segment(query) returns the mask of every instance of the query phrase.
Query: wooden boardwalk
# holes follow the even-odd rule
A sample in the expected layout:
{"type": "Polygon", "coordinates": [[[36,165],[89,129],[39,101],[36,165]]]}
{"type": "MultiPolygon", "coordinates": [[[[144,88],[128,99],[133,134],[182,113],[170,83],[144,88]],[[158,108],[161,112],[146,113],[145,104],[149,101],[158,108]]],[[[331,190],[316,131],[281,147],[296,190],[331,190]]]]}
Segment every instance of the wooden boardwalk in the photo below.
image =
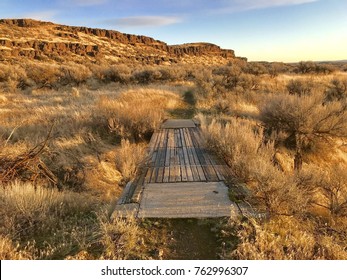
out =
{"type": "Polygon", "coordinates": [[[128,185],[116,209],[115,213],[121,214],[133,209],[139,217],[205,217],[226,216],[230,215],[232,203],[229,201],[227,188],[223,182],[231,175],[229,167],[221,160],[206,150],[201,132],[192,120],[169,120],[163,124],[161,129],[153,134],[149,146],[149,158],[142,168],[140,174],[132,183],[128,185]]]}

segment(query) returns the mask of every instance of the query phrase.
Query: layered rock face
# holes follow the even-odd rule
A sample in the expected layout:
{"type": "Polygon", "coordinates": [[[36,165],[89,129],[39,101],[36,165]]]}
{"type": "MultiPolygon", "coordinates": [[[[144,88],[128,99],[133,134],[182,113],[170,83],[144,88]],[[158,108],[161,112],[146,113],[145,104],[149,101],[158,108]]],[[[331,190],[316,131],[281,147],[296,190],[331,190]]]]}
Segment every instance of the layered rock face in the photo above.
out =
{"type": "Polygon", "coordinates": [[[205,43],[196,43],[170,46],[165,43],[149,37],[122,33],[117,31],[93,28],[58,25],[53,23],[33,20],[29,19],[0,19],[0,58],[5,59],[20,57],[27,57],[31,59],[58,59],[62,60],[66,59],[70,56],[76,60],[87,58],[92,61],[103,59],[108,61],[125,63],[130,62],[136,62],[144,64],[168,64],[181,62],[198,63],[201,57],[205,63],[224,63],[235,58],[234,50],[225,50],[213,44],[205,43]]]}

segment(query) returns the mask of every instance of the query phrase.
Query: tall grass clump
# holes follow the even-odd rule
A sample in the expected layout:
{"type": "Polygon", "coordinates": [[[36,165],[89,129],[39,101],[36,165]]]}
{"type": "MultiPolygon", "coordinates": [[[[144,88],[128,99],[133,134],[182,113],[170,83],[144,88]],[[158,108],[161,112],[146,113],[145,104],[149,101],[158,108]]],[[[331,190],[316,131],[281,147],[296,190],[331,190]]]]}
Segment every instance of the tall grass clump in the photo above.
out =
{"type": "Polygon", "coordinates": [[[100,242],[103,248],[103,252],[100,259],[136,259],[140,257],[138,255],[140,250],[141,234],[142,230],[134,217],[125,218],[117,217],[110,221],[105,213],[104,214],[100,214],[98,220],[100,228],[100,242]]]}
{"type": "Polygon", "coordinates": [[[126,139],[122,139],[121,144],[116,155],[116,165],[117,169],[121,172],[123,179],[124,183],[129,181],[134,178],[139,166],[143,162],[146,155],[146,146],[142,144],[129,143],[131,142],[126,139]]]}
{"type": "Polygon", "coordinates": [[[105,116],[108,120],[109,127],[113,131],[120,137],[129,139],[133,141],[139,141],[149,139],[154,130],[158,128],[167,115],[166,110],[175,108],[179,102],[179,96],[169,91],[150,89],[139,89],[137,90],[129,90],[122,93],[115,99],[104,97],[100,99],[99,107],[103,111],[105,116]]]}
{"type": "Polygon", "coordinates": [[[92,232],[95,221],[95,215],[93,214],[96,209],[96,203],[92,201],[90,196],[66,191],[60,192],[54,189],[49,189],[28,183],[14,182],[6,186],[3,186],[0,190],[0,213],[2,218],[0,222],[0,227],[1,243],[8,252],[5,257],[11,259],[23,258],[28,259],[60,259],[84,249],[88,249],[88,245],[92,243],[93,236],[92,232]]]}

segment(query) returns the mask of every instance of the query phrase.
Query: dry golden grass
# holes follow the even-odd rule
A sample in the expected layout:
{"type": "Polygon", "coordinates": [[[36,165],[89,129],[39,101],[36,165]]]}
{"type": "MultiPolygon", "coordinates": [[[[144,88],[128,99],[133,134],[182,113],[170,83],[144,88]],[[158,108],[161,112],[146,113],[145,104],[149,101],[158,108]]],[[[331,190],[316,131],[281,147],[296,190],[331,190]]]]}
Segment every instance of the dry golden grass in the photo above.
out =
{"type": "Polygon", "coordinates": [[[15,182],[11,184],[3,187],[0,192],[1,200],[1,219],[0,229],[3,246],[9,250],[5,257],[8,259],[18,258],[33,259],[47,259],[62,258],[66,253],[80,250],[92,242],[92,227],[87,228],[87,223],[93,221],[93,213],[96,209],[96,201],[89,196],[66,191],[64,192],[24,183],[15,182]],[[11,255],[11,245],[13,250],[11,255]]]}
{"type": "MultiPolygon", "coordinates": [[[[146,125],[146,133],[153,131],[167,115],[167,110],[175,109],[182,101],[175,88],[172,93],[169,86],[162,90],[158,87],[143,89],[132,88],[131,90],[117,87],[113,84],[97,90],[91,90],[85,87],[69,87],[58,90],[36,89],[19,92],[6,92],[1,94],[0,111],[0,157],[15,159],[45,139],[50,128],[53,124],[53,130],[43,152],[40,156],[58,180],[59,191],[55,188],[47,188],[45,183],[35,185],[18,181],[7,184],[2,184],[0,201],[1,205],[0,244],[2,251],[1,259],[52,259],[145,258],[149,257],[157,241],[150,238],[152,245],[146,245],[148,249],[131,248],[137,241],[131,245],[132,238],[138,238],[133,234],[139,226],[137,221],[113,221],[103,219],[104,207],[111,208],[113,203],[119,196],[125,183],[133,178],[145,154],[146,142],[137,143],[119,139],[120,132],[110,132],[108,125],[108,117],[120,113],[126,122],[127,135],[139,135],[137,129],[141,129],[142,125],[146,125]],[[107,248],[107,238],[114,238],[113,232],[121,239],[121,243],[111,250],[107,248]],[[109,104],[102,102],[109,99],[109,104]]],[[[148,230],[138,229],[142,232],[141,239],[146,239],[149,234],[148,230]]],[[[142,136],[136,140],[144,140],[142,136]]]]}
{"type": "Polygon", "coordinates": [[[112,221],[110,221],[104,216],[99,216],[100,229],[102,234],[101,242],[104,247],[102,258],[107,259],[132,259],[138,255],[141,239],[140,235],[141,233],[141,229],[135,219],[136,218],[131,217],[126,219],[122,218],[116,218],[112,221]]]}
{"type": "Polygon", "coordinates": [[[110,128],[119,136],[123,138],[127,138],[133,141],[137,141],[149,138],[155,129],[158,129],[163,120],[168,116],[167,110],[173,109],[179,105],[180,100],[178,95],[165,90],[147,89],[139,89],[135,90],[130,90],[120,93],[117,99],[112,99],[105,97],[100,99],[99,104],[99,109],[109,121],[110,128]]]}
{"type": "MultiPolygon", "coordinates": [[[[148,139],[153,131],[157,128],[167,115],[167,111],[180,104],[180,96],[167,90],[153,89],[123,90],[120,94],[118,90],[110,89],[92,91],[85,88],[73,88],[59,91],[39,90],[36,95],[20,93],[4,95],[4,102],[0,104],[0,132],[1,140],[5,145],[1,147],[0,154],[15,157],[29,149],[46,138],[50,126],[54,125],[52,134],[45,152],[44,159],[52,171],[60,180],[62,186],[76,190],[98,190],[101,195],[106,194],[106,198],[119,194],[120,190],[117,186],[117,183],[125,180],[120,175],[116,166],[116,159],[119,149],[115,146],[118,136],[139,140],[148,139]],[[120,127],[113,127],[114,132],[110,133],[108,126],[108,119],[114,116],[120,127]]],[[[122,171],[127,179],[134,173],[134,166],[132,171],[125,171],[125,164],[122,171]]],[[[129,159],[120,153],[121,158],[129,163],[129,159]]],[[[143,153],[139,145],[139,158],[143,153]]],[[[119,169],[122,163],[117,159],[119,169]]],[[[135,143],[132,148],[136,147],[135,143]]]]}
{"type": "Polygon", "coordinates": [[[32,258],[32,255],[31,248],[25,247],[27,248],[20,248],[19,244],[12,241],[10,237],[0,235],[0,259],[3,260],[27,260],[32,258]]]}
{"type": "Polygon", "coordinates": [[[146,154],[146,145],[136,144],[131,144],[128,140],[122,139],[120,148],[119,147],[116,159],[116,167],[121,173],[125,182],[132,180],[135,176],[138,169],[144,161],[146,154]]]}
{"type": "MultiPolygon", "coordinates": [[[[236,250],[226,251],[225,258],[254,259],[346,259],[346,221],[345,217],[346,203],[345,175],[342,169],[347,168],[343,149],[345,140],[336,136],[344,134],[345,101],[344,97],[324,105],[325,96],[334,85],[332,81],[337,77],[343,79],[344,74],[335,74],[327,76],[294,75],[263,77],[255,96],[246,92],[243,96],[232,91],[218,98],[210,94],[201,95],[198,105],[202,109],[220,107],[208,116],[198,115],[208,147],[225,159],[234,173],[236,182],[240,181],[247,184],[248,195],[239,197],[254,207],[268,213],[268,219],[264,220],[247,219],[231,223],[228,234],[237,233],[239,240],[236,250]],[[293,172],[293,148],[287,139],[290,134],[284,123],[279,124],[276,130],[271,135],[262,122],[264,114],[264,108],[268,108],[268,122],[287,119],[289,125],[297,123],[299,132],[305,133],[310,141],[321,131],[331,135],[318,137],[321,142],[311,142],[309,146],[305,146],[305,160],[301,172],[293,172]],[[288,93],[287,85],[293,80],[300,81],[297,92],[288,93]],[[274,107],[275,100],[280,100],[281,106],[274,107]],[[271,138],[277,141],[272,143],[271,138]],[[308,92],[305,87],[310,87],[308,92]]],[[[237,184],[231,181],[231,195],[239,193],[237,184]]],[[[343,90],[343,80],[339,85],[338,91],[343,90]]]]}
{"type": "Polygon", "coordinates": [[[273,260],[303,260],[322,259],[343,260],[347,258],[347,253],[345,249],[346,244],[346,240],[323,233],[318,234],[319,230],[324,231],[323,226],[320,230],[311,220],[301,220],[291,217],[276,217],[265,223],[259,223],[253,220],[241,222],[238,226],[243,229],[239,231],[240,244],[236,250],[232,253],[232,257],[240,259],[273,260]]]}
{"type": "Polygon", "coordinates": [[[297,80],[323,94],[334,88],[333,79],[346,80],[345,72],[322,76],[312,75],[282,74],[275,76],[244,73],[241,65],[231,73],[236,80],[217,74],[209,67],[190,69],[185,68],[145,67],[132,71],[128,66],[112,67],[102,64],[94,69],[89,65],[77,65],[70,63],[64,66],[39,63],[38,67],[29,63],[21,66],[5,65],[0,71],[0,82],[3,90],[0,94],[0,159],[5,156],[14,159],[44,140],[50,127],[54,124],[51,136],[41,158],[58,179],[60,191],[48,189],[45,183],[35,185],[18,181],[4,185],[1,190],[0,257],[6,259],[139,259],[162,258],[157,252],[166,250],[167,233],[147,221],[115,219],[111,222],[110,215],[113,201],[118,197],[125,183],[134,177],[141,162],[146,155],[146,141],[172,111],[183,112],[188,104],[182,105],[181,93],[189,89],[194,100],[189,106],[205,115],[199,115],[208,147],[224,158],[231,168],[237,180],[248,184],[250,197],[245,199],[269,213],[269,220],[232,224],[231,236],[236,228],[240,244],[234,253],[228,251],[225,257],[271,259],[346,259],[345,178],[327,170],[339,163],[344,171],[345,154],[342,148],[326,157],[323,165],[314,154],[317,150],[313,149],[300,174],[293,172],[293,151],[285,145],[267,141],[268,137],[260,120],[262,108],[280,98],[295,99],[298,104],[310,97],[291,96],[288,92],[288,82],[297,80]],[[171,82],[163,86],[156,85],[142,86],[124,84],[132,82],[137,83],[159,82],[165,80],[171,82]],[[338,161],[334,156],[340,154],[338,161]]]}
{"type": "Polygon", "coordinates": [[[146,259],[155,257],[154,251],[164,242],[166,235],[154,233],[145,227],[140,221],[133,218],[125,219],[120,218],[110,219],[110,209],[100,204],[94,197],[90,195],[65,191],[61,192],[53,189],[49,189],[27,183],[15,182],[5,187],[0,189],[0,214],[2,218],[0,222],[0,259],[115,259],[146,259]]]}

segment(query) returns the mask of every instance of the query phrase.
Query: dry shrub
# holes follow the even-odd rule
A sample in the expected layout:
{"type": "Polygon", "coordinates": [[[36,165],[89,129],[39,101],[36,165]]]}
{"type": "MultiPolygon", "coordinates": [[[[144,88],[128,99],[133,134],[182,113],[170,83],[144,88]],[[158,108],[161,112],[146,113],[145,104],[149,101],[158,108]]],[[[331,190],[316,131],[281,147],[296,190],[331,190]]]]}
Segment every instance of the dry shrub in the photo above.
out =
{"type": "Polygon", "coordinates": [[[58,65],[40,63],[42,64],[35,64],[31,63],[26,65],[26,71],[28,78],[29,79],[34,82],[37,88],[45,88],[43,87],[51,88],[56,87],[60,78],[60,70],[58,65]]]}
{"type": "Polygon", "coordinates": [[[94,78],[106,83],[111,82],[116,82],[123,83],[125,84],[129,82],[131,77],[131,69],[126,65],[121,65],[101,66],[93,65],[91,68],[94,78]]]}
{"type": "Polygon", "coordinates": [[[330,235],[320,233],[319,235],[316,234],[319,226],[313,222],[308,220],[302,220],[292,217],[276,217],[267,222],[261,223],[254,220],[244,220],[233,224],[239,229],[238,235],[240,243],[236,250],[230,256],[238,259],[259,260],[302,260],[325,259],[347,259],[347,253],[345,249],[346,244],[345,240],[338,240],[330,235]]]}
{"type": "Polygon", "coordinates": [[[336,78],[332,80],[326,92],[326,97],[327,101],[336,101],[342,100],[347,98],[347,79],[338,79],[336,78]]]}
{"type": "Polygon", "coordinates": [[[232,118],[225,124],[212,119],[211,123],[206,124],[206,120],[202,118],[202,129],[209,148],[224,158],[238,180],[248,183],[253,196],[259,204],[258,207],[262,208],[267,211],[270,215],[291,215],[295,213],[301,213],[306,211],[308,200],[306,190],[298,188],[292,178],[287,174],[282,172],[274,163],[274,156],[276,152],[272,142],[263,143],[263,130],[250,121],[232,118]]]}
{"type": "Polygon", "coordinates": [[[7,92],[16,92],[18,88],[23,89],[26,87],[27,83],[27,75],[25,70],[20,66],[16,65],[12,65],[2,64],[0,68],[0,84],[6,93],[7,92]]]}
{"type": "Polygon", "coordinates": [[[138,90],[131,90],[123,92],[118,98],[112,100],[106,97],[100,99],[99,106],[105,116],[108,120],[110,129],[115,132],[121,137],[137,141],[149,138],[155,129],[157,129],[165,118],[167,109],[172,109],[179,103],[179,96],[169,91],[160,90],[146,89],[138,90]]]}
{"type": "Polygon", "coordinates": [[[0,149],[0,185],[2,185],[15,180],[30,181],[35,183],[40,180],[53,185],[57,185],[57,179],[55,176],[41,159],[41,154],[43,153],[50,135],[51,131],[50,131],[45,141],[41,143],[22,154],[18,155],[14,157],[9,156],[3,153],[3,149],[0,149]]]}
{"type": "Polygon", "coordinates": [[[108,201],[118,195],[120,191],[118,184],[121,177],[115,166],[115,155],[111,158],[105,155],[115,149],[113,138],[106,127],[100,125],[104,119],[104,115],[98,108],[98,99],[101,94],[107,94],[111,96],[117,96],[117,92],[104,90],[91,92],[83,88],[69,88],[64,91],[41,90],[40,94],[35,96],[18,93],[14,95],[8,94],[10,102],[3,104],[3,109],[0,114],[0,179],[6,175],[5,182],[14,179],[25,181],[30,180],[44,185],[44,181],[51,181],[47,176],[50,170],[58,180],[56,185],[61,189],[68,189],[76,191],[87,191],[94,194],[99,198],[103,197],[108,201]],[[39,144],[46,139],[50,128],[54,122],[55,124],[46,146],[41,150],[39,144]],[[110,179],[110,173],[117,175],[110,179]],[[77,95],[73,99],[71,95],[77,95]]]}
{"type": "Polygon", "coordinates": [[[312,81],[308,80],[304,80],[295,79],[288,81],[287,88],[289,94],[301,96],[310,94],[313,88],[313,84],[312,81]]]}
{"type": "Polygon", "coordinates": [[[209,124],[207,119],[202,116],[199,116],[203,132],[209,148],[216,152],[225,159],[229,166],[232,168],[235,175],[242,180],[247,181],[251,180],[251,169],[250,164],[257,156],[259,149],[263,149],[262,151],[268,154],[267,159],[271,158],[271,148],[267,149],[262,143],[263,138],[262,129],[257,127],[251,121],[234,118],[230,118],[228,122],[224,124],[220,121],[213,119],[209,124]]]}
{"type": "Polygon", "coordinates": [[[2,218],[0,224],[0,235],[5,236],[12,241],[12,248],[9,242],[4,243],[13,254],[6,255],[10,258],[16,258],[19,254],[25,258],[39,259],[47,259],[62,258],[72,252],[84,249],[89,246],[93,239],[93,225],[95,222],[93,212],[96,208],[96,201],[92,202],[91,198],[86,195],[72,193],[67,191],[61,192],[53,189],[49,189],[39,186],[34,186],[29,183],[23,183],[15,182],[8,185],[0,190],[0,213],[2,218]]]}
{"type": "Polygon", "coordinates": [[[171,81],[169,80],[175,81],[180,80],[185,77],[185,73],[181,70],[180,70],[176,66],[176,71],[170,67],[171,68],[161,66],[159,67],[149,67],[147,66],[142,69],[136,70],[132,73],[132,82],[140,84],[146,84],[153,83],[161,81],[161,82],[166,81],[171,81]]]}
{"type": "Polygon", "coordinates": [[[329,141],[331,137],[343,137],[347,136],[347,107],[345,102],[330,102],[325,105],[323,93],[316,93],[311,95],[302,96],[283,94],[273,97],[260,108],[260,118],[270,134],[276,135],[280,132],[287,133],[287,141],[293,143],[291,148],[295,149],[294,167],[298,170],[302,169],[303,160],[303,156],[306,150],[312,149],[316,141],[329,141]]]}
{"type": "Polygon", "coordinates": [[[77,64],[71,64],[71,63],[61,67],[59,70],[59,83],[62,85],[74,85],[74,84],[78,86],[81,84],[86,82],[92,75],[92,73],[86,66],[77,64]]]}
{"type": "Polygon", "coordinates": [[[279,94],[268,99],[260,109],[261,113],[261,119],[266,127],[276,130],[282,130],[290,132],[302,131],[303,132],[309,132],[315,120],[317,107],[322,107],[322,95],[308,96],[297,96],[285,94],[279,94]]]}
{"type": "Polygon", "coordinates": [[[28,245],[24,250],[20,248],[20,244],[17,242],[13,242],[10,238],[6,236],[0,235],[0,259],[3,260],[27,260],[32,258],[32,248],[28,245]]]}
{"type": "Polygon", "coordinates": [[[333,166],[326,166],[322,167],[315,165],[311,165],[304,168],[298,176],[301,185],[312,192],[311,203],[313,207],[317,207],[322,209],[328,211],[330,218],[335,218],[344,217],[347,213],[347,175],[345,171],[346,165],[342,163],[338,163],[333,166]]]}
{"type": "Polygon", "coordinates": [[[145,157],[146,153],[146,146],[143,144],[133,144],[128,141],[130,140],[122,139],[120,147],[116,156],[116,167],[121,173],[123,177],[123,182],[127,182],[134,178],[139,166],[143,161],[145,157]]]}
{"type": "Polygon", "coordinates": [[[132,217],[128,217],[127,219],[121,218],[116,218],[111,221],[109,220],[107,215],[105,213],[99,215],[99,219],[100,231],[101,236],[100,241],[103,247],[102,259],[134,259],[138,258],[138,255],[141,229],[138,225],[137,221],[132,217]]]}
{"type": "Polygon", "coordinates": [[[164,255],[169,251],[168,244],[170,236],[168,225],[165,221],[159,220],[143,220],[137,219],[129,215],[127,218],[117,217],[110,219],[107,212],[98,212],[98,241],[101,245],[102,251],[98,257],[99,259],[122,260],[128,259],[144,260],[163,259],[164,255]]]}

